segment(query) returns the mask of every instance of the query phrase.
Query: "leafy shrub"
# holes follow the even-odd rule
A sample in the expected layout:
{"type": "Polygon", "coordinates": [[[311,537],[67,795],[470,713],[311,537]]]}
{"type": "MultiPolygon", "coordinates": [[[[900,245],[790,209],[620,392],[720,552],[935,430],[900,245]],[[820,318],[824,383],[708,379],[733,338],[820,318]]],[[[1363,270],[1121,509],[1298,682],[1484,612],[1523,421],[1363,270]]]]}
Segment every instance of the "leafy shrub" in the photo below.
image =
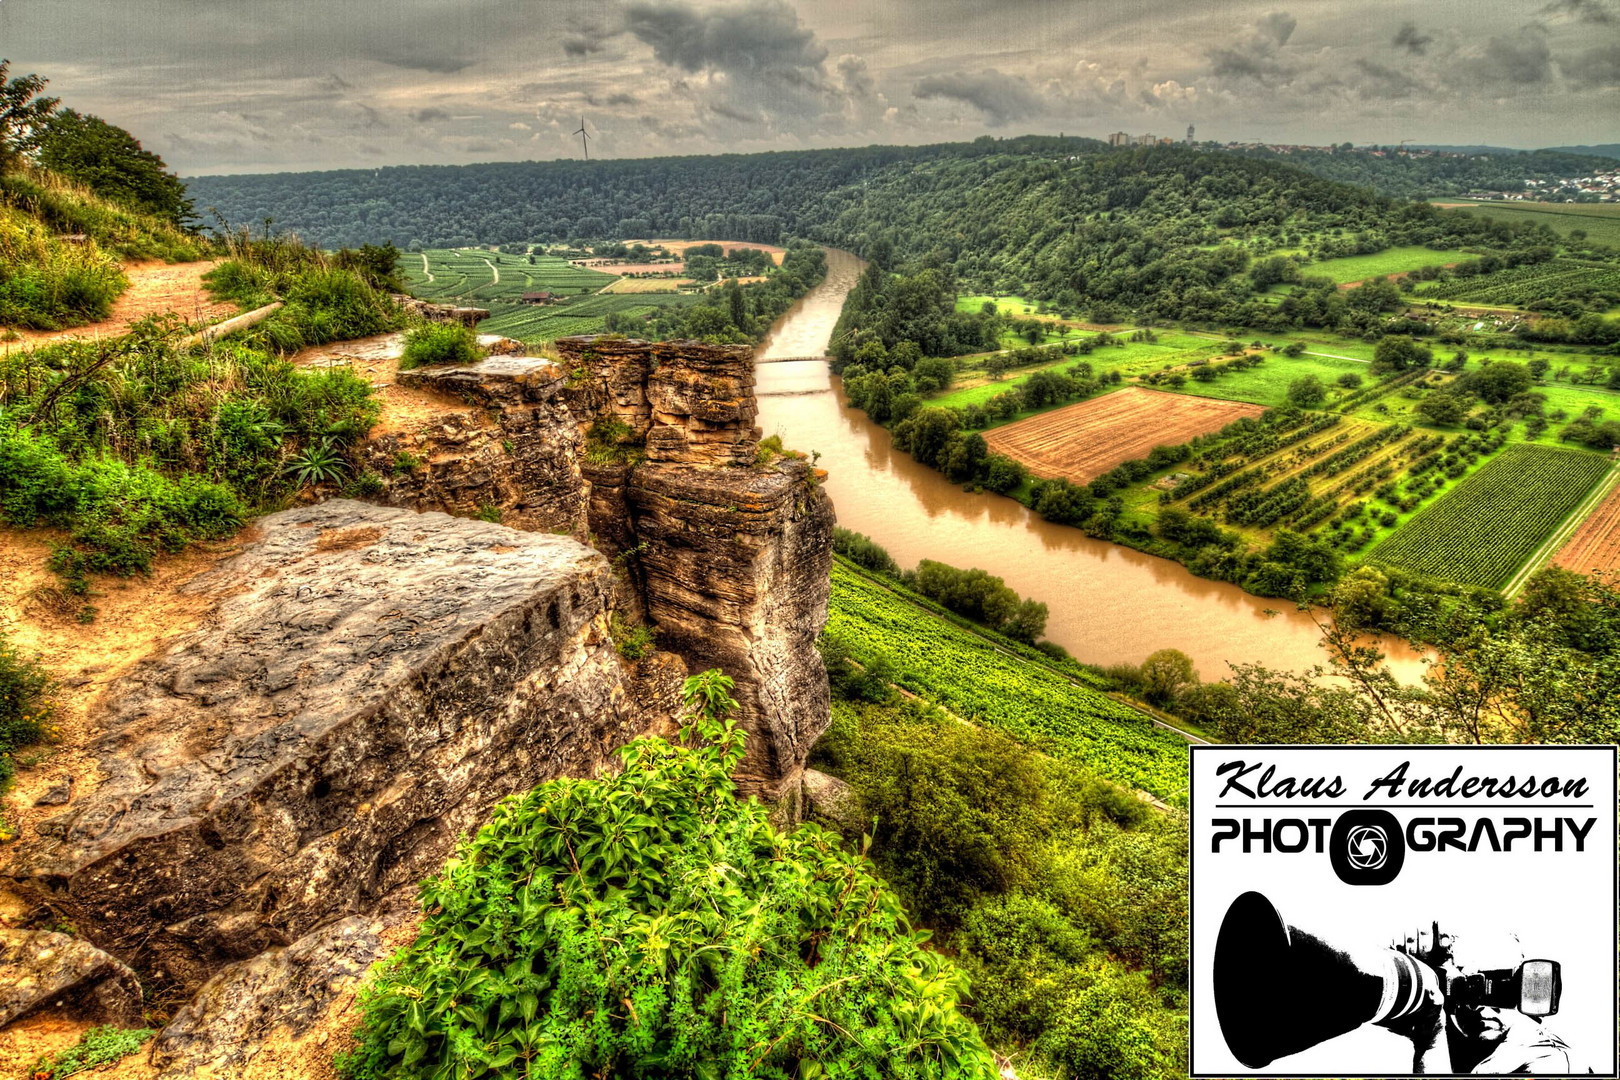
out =
{"type": "Polygon", "coordinates": [[[428,365],[441,364],[463,366],[477,363],[483,355],[474,332],[461,324],[443,323],[431,323],[408,331],[399,367],[401,371],[428,365]]]}
{"type": "MultiPolygon", "coordinates": [[[[14,754],[20,748],[39,741],[50,734],[49,721],[53,711],[53,702],[48,698],[54,682],[37,661],[23,655],[0,634],[0,794],[9,787],[15,769],[14,754]]],[[[0,834],[8,831],[0,825],[0,834]]]]}
{"type": "Polygon", "coordinates": [[[731,774],[744,754],[743,736],[730,718],[729,678],[710,671],[688,680],[683,691],[693,719],[676,744],[640,738],[620,752],[623,771],[594,780],[559,779],[497,805],[490,822],[421,891],[425,920],[416,941],[396,955],[362,993],[361,1046],[338,1061],[342,1074],[357,1080],[474,1075],[501,1078],[660,1077],[995,1077],[993,1058],[957,1005],[966,983],[948,960],[922,949],[897,900],[836,837],[812,825],[778,834],[760,803],[735,799],[731,774]]]}
{"type": "Polygon", "coordinates": [[[886,550],[866,535],[847,529],[835,526],[833,532],[833,550],[868,570],[898,578],[900,574],[900,568],[886,550]]]}
{"type": "Polygon", "coordinates": [[[30,1074],[32,1080],[59,1080],[96,1067],[116,1062],[136,1051],[144,1042],[155,1034],[155,1029],[123,1029],[108,1025],[93,1028],[86,1032],[77,1044],[53,1055],[41,1056],[30,1074]]]}
{"type": "Polygon", "coordinates": [[[0,430],[0,519],[18,527],[53,526],[69,529],[74,546],[58,551],[56,566],[73,577],[88,571],[128,574],[148,571],[158,551],[176,553],[194,540],[223,538],[238,529],[248,512],[231,488],[190,474],[169,477],[144,464],[130,465],[116,458],[97,455],[76,463],[50,442],[28,429],[0,430]]]}
{"type": "Polygon", "coordinates": [[[643,624],[631,624],[622,619],[616,612],[610,616],[609,625],[610,635],[619,654],[627,660],[635,661],[642,658],[652,651],[656,630],[643,624]]]}

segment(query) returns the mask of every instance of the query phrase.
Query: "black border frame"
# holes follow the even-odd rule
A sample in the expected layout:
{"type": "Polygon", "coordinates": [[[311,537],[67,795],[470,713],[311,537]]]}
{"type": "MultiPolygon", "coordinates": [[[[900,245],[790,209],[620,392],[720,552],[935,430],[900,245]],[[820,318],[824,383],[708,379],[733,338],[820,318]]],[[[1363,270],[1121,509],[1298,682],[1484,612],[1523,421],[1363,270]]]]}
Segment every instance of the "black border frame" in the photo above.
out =
{"type": "MultiPolygon", "coordinates": [[[[1617,801],[1615,824],[1616,838],[1620,841],[1620,744],[1270,744],[1188,743],[1188,934],[1189,959],[1187,1060],[1189,1080],[1220,1080],[1237,1077],[1291,1077],[1297,1080],[1382,1080],[1387,1076],[1412,1074],[1360,1073],[1338,1070],[1329,1073],[1311,1074],[1295,1072],[1271,1073],[1232,1071],[1214,1073],[1194,1071],[1194,1034],[1198,1011],[1196,989],[1199,978],[1196,947],[1194,895],[1198,846],[1194,832],[1195,755],[1201,751],[1242,751],[1251,754],[1268,749],[1285,750],[1361,750],[1442,751],[1519,750],[1549,751],[1570,750],[1608,750],[1610,757],[1617,801]]],[[[1620,1078],[1620,857],[1614,861],[1611,914],[1610,955],[1616,993],[1611,1025],[1611,1068],[1609,1072],[1570,1074],[1535,1074],[1548,1080],[1570,1080],[1590,1076],[1620,1078]]],[[[1475,1074],[1437,1073],[1425,1075],[1456,1079],[1475,1074]]]]}

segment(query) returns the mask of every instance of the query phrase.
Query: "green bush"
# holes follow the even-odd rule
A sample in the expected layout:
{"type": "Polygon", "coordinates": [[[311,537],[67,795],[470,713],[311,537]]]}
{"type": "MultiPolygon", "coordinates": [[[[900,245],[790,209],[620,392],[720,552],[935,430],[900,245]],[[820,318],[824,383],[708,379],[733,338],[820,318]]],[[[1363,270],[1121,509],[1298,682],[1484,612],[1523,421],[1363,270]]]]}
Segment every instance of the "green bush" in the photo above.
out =
{"type": "Polygon", "coordinates": [[[957,1004],[967,985],[949,960],[920,948],[927,935],[913,932],[898,901],[836,837],[811,825],[783,835],[769,825],[767,807],[735,798],[731,774],[744,754],[742,734],[728,718],[730,679],[711,671],[688,680],[684,692],[694,719],[677,744],[642,738],[621,751],[622,771],[594,780],[559,779],[497,805],[491,820],[421,892],[425,920],[415,942],[396,955],[361,994],[364,1021],[357,1050],[339,1059],[341,1074],[356,1079],[457,1076],[574,1078],[845,1077],[995,1077],[993,1058],[957,1004]]]}
{"type": "MultiPolygon", "coordinates": [[[[17,750],[51,736],[49,722],[55,706],[49,696],[54,684],[49,675],[36,660],[23,655],[4,636],[0,634],[0,794],[8,788],[15,771],[14,756],[17,750]]],[[[0,823],[0,839],[9,839],[6,828],[0,823]]]]}
{"type": "Polygon", "coordinates": [[[240,527],[248,511],[230,487],[189,474],[167,476],[144,464],[130,465],[116,458],[98,455],[76,463],[45,438],[28,429],[0,430],[0,519],[20,527],[51,526],[69,529],[74,546],[58,551],[56,567],[73,578],[89,571],[125,574],[148,571],[158,551],[177,553],[194,540],[223,538],[240,527]]]}
{"type": "Polygon", "coordinates": [[[155,1034],[155,1029],[122,1029],[109,1025],[92,1028],[86,1032],[77,1044],[53,1055],[41,1056],[29,1074],[32,1080],[59,1080],[96,1067],[116,1062],[136,1051],[144,1042],[155,1034]]]}
{"type": "Polygon", "coordinates": [[[428,365],[449,365],[464,366],[479,362],[484,355],[477,343],[477,334],[459,323],[430,323],[408,331],[399,367],[402,371],[428,365]]]}

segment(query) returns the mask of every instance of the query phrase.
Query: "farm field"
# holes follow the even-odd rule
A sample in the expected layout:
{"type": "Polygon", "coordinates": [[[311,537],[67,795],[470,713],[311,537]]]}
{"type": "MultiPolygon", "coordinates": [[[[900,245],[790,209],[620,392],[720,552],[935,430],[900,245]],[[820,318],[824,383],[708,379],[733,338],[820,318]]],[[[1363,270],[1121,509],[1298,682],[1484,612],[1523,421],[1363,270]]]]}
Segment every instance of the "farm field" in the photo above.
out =
{"type": "Polygon", "coordinates": [[[647,246],[660,246],[672,253],[682,254],[691,247],[709,244],[717,244],[727,251],[733,248],[754,248],[769,253],[774,263],[780,267],[786,254],[786,249],[776,245],[750,241],[712,240],[680,240],[661,239],[657,240],[624,240],[626,246],[641,243],[647,246]]]}
{"type": "Polygon", "coordinates": [[[481,304],[503,300],[515,301],[526,291],[547,291],[562,295],[583,295],[596,292],[615,280],[613,275],[571,265],[565,258],[536,255],[532,264],[526,255],[496,253],[479,249],[430,249],[402,254],[397,266],[410,294],[429,301],[475,301],[481,304]]]}
{"type": "Polygon", "coordinates": [[[598,333],[605,329],[605,317],[611,312],[627,318],[646,317],[661,307],[682,306],[698,302],[699,294],[605,294],[585,297],[564,304],[542,306],[490,303],[491,316],[479,324],[479,332],[498,334],[530,343],[550,341],[568,335],[598,333]]]}
{"type": "Polygon", "coordinates": [[[1554,259],[1543,263],[1509,268],[1478,276],[1421,284],[1412,293],[1420,299],[1474,304],[1536,308],[1549,301],[1581,294],[1603,299],[1611,306],[1620,299],[1620,269],[1610,265],[1571,259],[1554,259]]]}
{"type": "Polygon", "coordinates": [[[1584,230],[1591,241],[1620,247],[1620,205],[1612,204],[1542,203],[1534,202],[1483,202],[1454,199],[1436,200],[1438,205],[1457,208],[1497,220],[1517,222],[1530,221],[1546,225],[1563,237],[1575,230],[1584,230]]]}
{"type": "Polygon", "coordinates": [[[1174,801],[1186,789],[1186,740],[1152,726],[1142,714],[1039,663],[1024,661],[997,650],[990,641],[912,606],[893,593],[835,559],[826,633],[845,642],[858,662],[870,663],[881,654],[896,667],[896,683],[942,706],[964,720],[995,727],[1054,756],[1068,758],[1109,779],[1174,801]]]}
{"type": "Polygon", "coordinates": [[[1256,416],[1264,410],[1256,405],[1165,393],[1132,387],[992,429],[983,436],[992,451],[1008,455],[1024,464],[1034,475],[1085,483],[1127,460],[1144,457],[1155,445],[1185,442],[1196,435],[1212,432],[1243,416],[1256,416]]]}
{"type": "Polygon", "coordinates": [[[674,277],[668,278],[630,278],[626,277],[614,282],[602,291],[607,294],[668,294],[678,292],[681,286],[694,284],[690,279],[674,277]]]}
{"type": "Polygon", "coordinates": [[[1426,266],[1441,266],[1456,262],[1466,257],[1464,253],[1449,251],[1438,251],[1418,246],[1393,247],[1375,254],[1342,257],[1304,265],[1301,270],[1305,276],[1327,277],[1339,284],[1348,284],[1368,279],[1403,273],[1426,266]]]}
{"type": "Polygon", "coordinates": [[[1546,541],[1612,467],[1605,456],[1575,450],[1518,444],[1506,447],[1497,456],[1416,515],[1372,551],[1367,560],[1461,583],[1497,589],[1546,541]]]}
{"type": "Polygon", "coordinates": [[[1610,491],[1583,521],[1551,560],[1554,564],[1577,572],[1589,574],[1598,570],[1614,570],[1620,567],[1620,486],[1610,491]]]}

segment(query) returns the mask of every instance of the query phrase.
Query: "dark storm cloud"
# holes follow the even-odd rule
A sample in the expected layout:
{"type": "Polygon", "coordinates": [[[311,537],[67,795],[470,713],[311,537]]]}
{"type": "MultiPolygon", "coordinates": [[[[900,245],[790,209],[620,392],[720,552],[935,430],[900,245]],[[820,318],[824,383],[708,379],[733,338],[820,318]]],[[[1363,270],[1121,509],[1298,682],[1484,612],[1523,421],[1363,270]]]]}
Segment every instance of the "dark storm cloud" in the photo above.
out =
{"type": "Polygon", "coordinates": [[[1235,82],[1252,81],[1263,85],[1289,78],[1294,72],[1294,67],[1279,57],[1297,27],[1297,19],[1285,12],[1270,12],[1256,22],[1251,33],[1235,43],[1213,47],[1207,53],[1210,64],[1210,73],[1217,78],[1235,82]]]}
{"type": "Polygon", "coordinates": [[[653,48],[656,60],[691,73],[709,69],[786,73],[819,69],[827,57],[827,49],[817,41],[815,33],[801,24],[797,11],[784,0],[752,0],[736,6],[702,11],[693,4],[668,0],[658,3],[632,3],[625,11],[625,27],[630,34],[653,48]]]}
{"type": "Polygon", "coordinates": [[[967,104],[980,111],[989,125],[995,127],[1036,116],[1046,110],[1040,97],[1024,79],[991,69],[972,74],[961,72],[926,77],[918,81],[913,88],[913,95],[920,99],[943,99],[967,104]]]}
{"type": "Polygon", "coordinates": [[[1263,17],[1256,26],[1259,32],[1280,47],[1285,46],[1297,27],[1297,20],[1286,12],[1272,12],[1263,17]]]}
{"type": "Polygon", "coordinates": [[[1620,88],[1620,42],[1592,47],[1561,62],[1560,67],[1566,77],[1574,84],[1581,87],[1620,88]]]}
{"type": "Polygon", "coordinates": [[[1487,42],[1484,57],[1477,70],[1487,78],[1520,85],[1532,85],[1548,82],[1552,77],[1551,52],[1545,39],[1539,33],[1529,32],[1513,38],[1493,37],[1487,42]]]}
{"type": "Polygon", "coordinates": [[[1421,92],[1424,88],[1418,81],[1403,73],[1369,60],[1359,59],[1354,62],[1354,67],[1367,78],[1360,81],[1358,88],[1362,96],[1389,98],[1409,98],[1421,92]]]}
{"type": "Polygon", "coordinates": [[[1616,22],[1615,15],[1599,0],[1555,0],[1539,10],[1541,14],[1570,16],[1583,23],[1606,25],[1616,22]]]}
{"type": "Polygon", "coordinates": [[[1393,46],[1415,55],[1425,55],[1429,46],[1434,40],[1432,35],[1421,33],[1414,22],[1405,22],[1398,29],[1392,41],[1393,46]]]}

